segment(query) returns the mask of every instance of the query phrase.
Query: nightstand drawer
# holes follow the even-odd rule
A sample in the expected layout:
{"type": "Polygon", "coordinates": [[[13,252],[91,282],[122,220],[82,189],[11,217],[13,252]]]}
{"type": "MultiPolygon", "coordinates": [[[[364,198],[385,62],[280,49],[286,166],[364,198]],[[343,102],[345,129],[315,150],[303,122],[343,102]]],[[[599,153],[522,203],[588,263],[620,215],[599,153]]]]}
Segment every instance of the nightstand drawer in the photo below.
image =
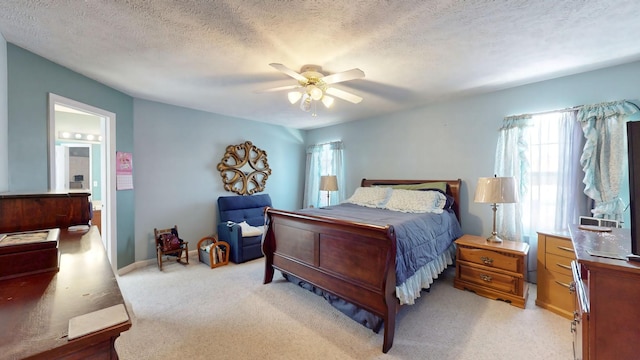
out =
{"type": "Polygon", "coordinates": [[[513,294],[517,294],[517,287],[518,281],[516,277],[485,270],[486,269],[477,268],[460,263],[459,266],[459,271],[458,278],[463,281],[472,283],[483,286],[506,293],[513,294]]]}
{"type": "Polygon", "coordinates": [[[459,259],[481,265],[505,270],[514,272],[518,272],[518,258],[487,250],[475,248],[471,248],[460,246],[459,249],[459,259]]]}
{"type": "Polygon", "coordinates": [[[546,258],[545,265],[547,270],[554,272],[570,277],[572,276],[571,267],[571,263],[573,259],[561,256],[556,255],[551,253],[547,253],[546,258]]]}
{"type": "Polygon", "coordinates": [[[575,255],[572,243],[570,240],[552,236],[546,236],[546,252],[554,254],[572,259],[575,259],[575,255]]]}

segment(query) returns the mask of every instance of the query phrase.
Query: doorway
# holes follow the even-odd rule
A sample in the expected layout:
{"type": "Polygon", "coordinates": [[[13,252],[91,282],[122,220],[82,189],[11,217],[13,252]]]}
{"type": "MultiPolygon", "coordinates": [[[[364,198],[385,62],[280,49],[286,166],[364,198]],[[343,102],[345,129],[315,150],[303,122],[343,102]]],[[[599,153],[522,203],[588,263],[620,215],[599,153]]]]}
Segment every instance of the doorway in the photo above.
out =
{"type": "Polygon", "coordinates": [[[49,188],[54,191],[67,191],[81,189],[91,192],[91,198],[94,214],[94,220],[100,219],[101,238],[113,270],[117,272],[117,240],[115,174],[114,168],[115,160],[115,114],[83,103],[54,94],[49,93],[48,133],[49,139],[49,188]]]}
{"type": "Polygon", "coordinates": [[[102,192],[99,185],[101,181],[100,177],[93,182],[93,174],[97,172],[100,176],[100,170],[101,158],[94,159],[92,149],[95,146],[101,146],[101,144],[90,144],[75,142],[56,142],[55,149],[55,171],[54,184],[51,188],[57,191],[80,190],[88,191],[92,193],[91,199],[94,205],[94,210],[101,209],[102,192]],[[97,171],[92,171],[95,167],[97,171]]]}

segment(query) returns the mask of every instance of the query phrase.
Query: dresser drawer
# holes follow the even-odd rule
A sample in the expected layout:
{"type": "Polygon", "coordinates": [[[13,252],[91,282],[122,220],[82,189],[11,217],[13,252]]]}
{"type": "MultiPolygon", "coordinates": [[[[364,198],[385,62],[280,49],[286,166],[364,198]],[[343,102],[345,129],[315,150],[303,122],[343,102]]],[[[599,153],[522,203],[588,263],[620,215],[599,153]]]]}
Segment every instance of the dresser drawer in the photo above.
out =
{"type": "Polygon", "coordinates": [[[546,253],[546,258],[545,265],[547,270],[561,274],[567,276],[572,276],[571,267],[572,258],[569,258],[550,253],[546,253]]]}
{"type": "Polygon", "coordinates": [[[574,309],[575,296],[569,291],[569,287],[573,279],[572,275],[568,275],[552,272],[548,272],[548,283],[547,294],[549,302],[556,307],[569,313],[572,313],[574,309]]]}
{"type": "Polygon", "coordinates": [[[546,252],[554,254],[572,259],[575,259],[574,249],[571,241],[567,239],[560,238],[552,236],[546,236],[546,252]]]}
{"type": "Polygon", "coordinates": [[[461,263],[458,266],[459,271],[458,278],[463,281],[479,285],[488,287],[495,290],[511,294],[518,294],[517,287],[518,283],[518,279],[515,277],[490,271],[487,269],[478,268],[461,263]]]}
{"type": "Polygon", "coordinates": [[[518,272],[518,258],[492,251],[483,249],[463,247],[461,246],[458,250],[458,255],[460,260],[466,261],[481,265],[505,270],[514,272],[518,272]]]}

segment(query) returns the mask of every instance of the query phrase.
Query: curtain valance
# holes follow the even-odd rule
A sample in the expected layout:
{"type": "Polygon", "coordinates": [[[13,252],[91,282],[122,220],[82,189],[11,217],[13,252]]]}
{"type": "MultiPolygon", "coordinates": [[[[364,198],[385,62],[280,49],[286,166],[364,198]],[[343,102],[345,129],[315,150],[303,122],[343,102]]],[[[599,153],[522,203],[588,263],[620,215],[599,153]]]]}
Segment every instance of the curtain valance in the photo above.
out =
{"type": "Polygon", "coordinates": [[[638,111],[637,105],[625,100],[609,102],[598,103],[600,104],[586,105],[582,106],[578,113],[578,121],[585,122],[593,120],[602,120],[612,116],[628,116],[638,111]]]}
{"type": "Polygon", "coordinates": [[[342,150],[343,148],[343,142],[341,141],[335,141],[333,142],[326,143],[320,144],[316,144],[308,146],[306,152],[308,154],[319,151],[326,150],[342,150]]]}

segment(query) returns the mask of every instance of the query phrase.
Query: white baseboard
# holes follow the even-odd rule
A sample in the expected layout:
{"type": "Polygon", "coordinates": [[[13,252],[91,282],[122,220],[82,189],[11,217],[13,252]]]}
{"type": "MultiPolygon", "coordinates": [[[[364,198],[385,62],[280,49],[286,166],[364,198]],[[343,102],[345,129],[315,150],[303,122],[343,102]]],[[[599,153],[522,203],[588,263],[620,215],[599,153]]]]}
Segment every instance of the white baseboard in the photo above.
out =
{"type": "MultiPolygon", "coordinates": [[[[117,271],[119,276],[121,276],[140,268],[143,268],[150,265],[157,266],[157,259],[148,259],[135,262],[122,268],[117,271]]],[[[193,259],[198,260],[198,250],[189,250],[189,257],[191,262],[193,259]]]]}

